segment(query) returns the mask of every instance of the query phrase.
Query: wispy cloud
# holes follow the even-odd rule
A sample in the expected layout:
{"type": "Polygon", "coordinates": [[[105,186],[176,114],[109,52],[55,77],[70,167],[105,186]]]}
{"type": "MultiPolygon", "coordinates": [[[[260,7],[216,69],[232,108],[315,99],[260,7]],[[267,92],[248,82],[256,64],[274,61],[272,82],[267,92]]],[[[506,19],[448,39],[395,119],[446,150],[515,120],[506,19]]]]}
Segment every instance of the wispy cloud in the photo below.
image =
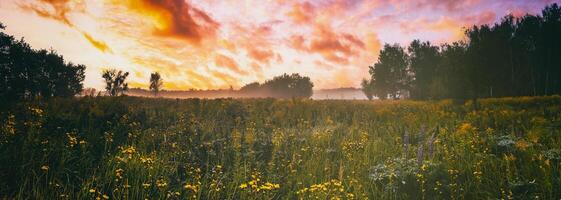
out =
{"type": "Polygon", "coordinates": [[[102,52],[105,52],[112,53],[112,51],[111,49],[105,42],[94,39],[92,36],[85,32],[82,32],[83,36],[87,39],[90,44],[102,52]]]}
{"type": "MultiPolygon", "coordinates": [[[[226,0],[110,0],[96,1],[74,0],[6,0],[25,12],[11,12],[13,23],[5,22],[11,26],[20,26],[23,35],[41,31],[43,27],[32,26],[24,22],[29,14],[39,16],[44,20],[56,21],[74,31],[61,30],[49,32],[67,40],[53,42],[48,35],[40,39],[54,47],[84,44],[93,46],[100,54],[80,54],[73,52],[60,52],[72,55],[70,59],[83,61],[90,66],[86,76],[100,76],[96,70],[106,66],[114,66],[133,72],[130,84],[145,87],[147,74],[156,70],[163,75],[166,89],[186,89],[191,88],[208,89],[223,88],[231,86],[239,87],[248,82],[261,81],[284,72],[297,72],[311,77],[317,88],[328,88],[346,86],[358,86],[361,79],[368,76],[367,67],[375,62],[383,43],[400,43],[404,45],[414,39],[429,40],[440,43],[463,39],[463,28],[476,24],[496,23],[503,15],[511,13],[518,16],[528,13],[537,13],[547,4],[561,1],[557,0],[525,1],[521,0],[497,1],[468,0],[464,1],[446,0],[413,0],[409,1],[387,0],[278,0],[256,1],[226,0]]],[[[99,85],[93,77],[86,85],[99,85]]],[[[1,13],[10,8],[0,5],[1,13]]]]}

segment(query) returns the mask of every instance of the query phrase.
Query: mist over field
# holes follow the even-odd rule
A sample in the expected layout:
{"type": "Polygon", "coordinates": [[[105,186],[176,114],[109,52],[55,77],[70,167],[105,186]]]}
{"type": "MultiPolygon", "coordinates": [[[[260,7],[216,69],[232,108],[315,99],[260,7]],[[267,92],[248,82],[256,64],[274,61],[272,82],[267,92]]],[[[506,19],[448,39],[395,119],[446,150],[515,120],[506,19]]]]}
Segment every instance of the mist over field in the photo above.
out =
{"type": "MultiPolygon", "coordinates": [[[[238,90],[206,90],[198,91],[194,90],[192,91],[161,91],[157,97],[168,98],[178,98],[182,99],[193,98],[212,99],[219,98],[253,98],[266,97],[269,95],[265,93],[259,94],[249,94],[241,92],[238,90]]],[[[367,100],[367,98],[361,90],[357,88],[340,88],[336,89],[329,89],[313,90],[313,95],[309,98],[316,100],[367,100]]],[[[135,96],[150,97],[154,97],[153,93],[147,90],[133,88],[128,91],[126,95],[135,96]]]]}

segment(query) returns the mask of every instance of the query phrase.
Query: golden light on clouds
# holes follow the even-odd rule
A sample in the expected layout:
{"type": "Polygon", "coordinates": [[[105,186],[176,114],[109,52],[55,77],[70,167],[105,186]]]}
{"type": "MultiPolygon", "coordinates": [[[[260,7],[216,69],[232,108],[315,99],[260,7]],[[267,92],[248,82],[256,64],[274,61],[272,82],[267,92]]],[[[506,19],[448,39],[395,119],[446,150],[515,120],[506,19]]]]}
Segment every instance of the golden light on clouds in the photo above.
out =
{"type": "Polygon", "coordinates": [[[233,0],[104,0],[96,1],[74,0],[3,0],[0,4],[0,19],[7,27],[6,31],[18,37],[23,37],[36,47],[57,49],[68,60],[87,65],[85,86],[102,88],[100,73],[102,69],[112,67],[130,72],[130,86],[146,88],[150,72],[158,71],[163,75],[165,89],[213,89],[233,87],[237,88],[254,81],[261,81],[283,73],[300,73],[311,78],[317,89],[324,88],[359,86],[360,80],[368,75],[368,66],[373,64],[383,43],[399,43],[405,45],[414,39],[429,40],[440,43],[463,39],[463,28],[474,24],[495,23],[499,17],[514,11],[518,14],[528,12],[538,12],[548,1],[513,1],[484,4],[477,0],[463,1],[412,0],[405,3],[398,1],[366,0],[279,0],[257,1],[233,0]]]}
{"type": "Polygon", "coordinates": [[[110,53],[112,52],[111,49],[105,42],[99,41],[95,39],[87,33],[86,32],[82,32],[83,36],[96,48],[102,52],[106,52],[110,53]]]}

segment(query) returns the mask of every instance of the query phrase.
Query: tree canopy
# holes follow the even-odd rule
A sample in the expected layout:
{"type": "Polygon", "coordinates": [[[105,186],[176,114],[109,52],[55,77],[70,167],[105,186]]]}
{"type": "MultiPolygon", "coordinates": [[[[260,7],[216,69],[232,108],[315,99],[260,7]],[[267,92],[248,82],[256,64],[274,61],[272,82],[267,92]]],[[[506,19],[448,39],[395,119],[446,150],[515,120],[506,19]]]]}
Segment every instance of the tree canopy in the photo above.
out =
{"type": "Polygon", "coordinates": [[[527,15],[517,18],[510,15],[504,16],[500,22],[490,25],[474,26],[465,30],[466,40],[438,46],[434,45],[427,41],[414,40],[405,49],[396,44],[392,45],[386,44],[379,54],[378,60],[369,70],[371,78],[362,84],[366,96],[374,94],[381,99],[400,96],[402,91],[408,91],[411,98],[423,100],[433,99],[452,98],[464,99],[486,97],[521,96],[531,96],[561,94],[561,8],[556,4],[552,4],[545,7],[540,15],[527,15]]]}
{"type": "Polygon", "coordinates": [[[296,73],[290,75],[286,74],[274,77],[273,79],[265,81],[263,84],[256,82],[251,83],[244,86],[239,90],[248,96],[261,97],[288,98],[310,98],[313,93],[312,89],[314,84],[311,82],[309,77],[302,76],[296,73]]]}
{"type": "Polygon", "coordinates": [[[71,97],[81,92],[83,88],[82,82],[84,81],[85,77],[84,73],[86,66],[65,61],[65,59],[54,50],[48,50],[42,49],[38,50],[34,49],[27,43],[23,39],[17,40],[13,37],[3,32],[5,26],[0,23],[0,101],[7,101],[11,100],[24,99],[58,97],[71,97]]]}

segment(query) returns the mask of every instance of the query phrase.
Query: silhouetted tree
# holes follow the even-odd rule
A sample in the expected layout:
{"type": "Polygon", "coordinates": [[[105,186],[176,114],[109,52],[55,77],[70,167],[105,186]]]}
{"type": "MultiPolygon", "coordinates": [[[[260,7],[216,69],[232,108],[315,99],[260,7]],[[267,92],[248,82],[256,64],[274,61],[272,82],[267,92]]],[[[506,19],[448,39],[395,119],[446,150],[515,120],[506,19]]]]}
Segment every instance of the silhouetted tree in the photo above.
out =
{"type": "Polygon", "coordinates": [[[409,46],[408,48],[410,64],[409,69],[410,73],[415,77],[411,80],[411,98],[416,99],[428,99],[435,96],[431,91],[430,87],[432,86],[435,76],[434,76],[438,65],[440,61],[439,49],[437,46],[433,46],[430,42],[421,42],[418,40],[414,40],[409,46]]]}
{"type": "Polygon", "coordinates": [[[441,56],[440,62],[436,70],[433,75],[433,82],[430,87],[431,92],[436,99],[446,98],[463,99],[467,98],[468,92],[471,84],[470,80],[466,76],[468,67],[467,62],[467,44],[463,42],[453,42],[455,43],[442,45],[440,54],[441,56]]]}
{"type": "Polygon", "coordinates": [[[313,92],[313,84],[308,77],[301,76],[296,73],[290,75],[286,74],[280,75],[282,76],[277,76],[270,80],[265,81],[265,83],[261,84],[254,82],[243,86],[240,90],[245,96],[254,97],[263,97],[286,98],[308,98],[312,96],[313,92]]]}
{"type": "Polygon", "coordinates": [[[152,73],[150,77],[150,84],[149,88],[154,94],[154,96],[157,96],[158,92],[160,91],[163,84],[163,81],[159,73],[157,72],[153,73],[152,73]]]}
{"type": "Polygon", "coordinates": [[[129,90],[128,89],[128,83],[124,83],[126,79],[129,74],[129,72],[124,72],[120,70],[118,71],[115,69],[107,69],[109,70],[104,70],[102,73],[102,77],[104,78],[106,85],[105,89],[106,89],[107,94],[111,96],[123,95],[125,91],[129,90]]]}
{"type": "Polygon", "coordinates": [[[275,77],[271,80],[266,81],[262,86],[271,91],[273,97],[278,98],[307,98],[311,97],[313,93],[312,88],[313,88],[313,84],[308,77],[303,77],[296,73],[290,75],[286,74],[281,75],[275,77]]]}
{"type": "Polygon", "coordinates": [[[380,51],[377,63],[370,67],[369,72],[371,76],[371,84],[373,84],[374,94],[381,99],[386,99],[388,96],[392,98],[398,98],[401,91],[408,89],[408,84],[409,80],[407,74],[408,58],[403,48],[396,44],[393,45],[385,44],[383,49],[380,51]]]}
{"type": "MultiPolygon", "coordinates": [[[[0,34],[0,100],[6,100],[27,99],[40,97],[47,98],[56,96],[59,97],[70,97],[80,93],[83,88],[85,66],[65,62],[64,58],[53,50],[34,50],[23,39],[17,40],[1,31],[0,34]]],[[[0,23],[0,30],[4,30],[4,25],[0,23]]]]}
{"type": "Polygon", "coordinates": [[[253,82],[248,84],[247,84],[240,88],[240,91],[244,92],[245,91],[255,91],[259,89],[260,89],[261,85],[257,82],[253,82]]]}
{"type": "Polygon", "coordinates": [[[409,90],[412,98],[417,99],[436,99],[445,98],[474,99],[489,97],[561,94],[561,8],[556,4],[547,5],[542,11],[540,15],[528,15],[518,18],[508,14],[495,24],[474,26],[464,31],[467,38],[466,42],[455,42],[451,44],[443,44],[440,48],[429,43],[415,40],[407,47],[408,54],[403,53],[402,48],[398,45],[385,45],[379,54],[378,61],[374,66],[370,66],[369,72],[371,76],[370,84],[374,89],[374,94],[382,99],[399,95],[398,91],[409,90]]]}

